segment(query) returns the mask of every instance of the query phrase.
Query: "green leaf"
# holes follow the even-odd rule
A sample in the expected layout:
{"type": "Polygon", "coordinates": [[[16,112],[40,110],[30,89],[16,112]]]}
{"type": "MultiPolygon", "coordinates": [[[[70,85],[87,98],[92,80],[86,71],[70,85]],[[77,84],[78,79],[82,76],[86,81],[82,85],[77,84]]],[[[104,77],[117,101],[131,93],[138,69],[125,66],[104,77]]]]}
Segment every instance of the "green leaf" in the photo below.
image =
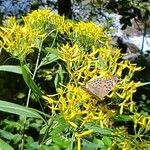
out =
{"type": "Polygon", "coordinates": [[[57,124],[53,130],[51,131],[51,135],[54,136],[57,134],[58,134],[65,130],[67,126],[64,124],[57,124]]]}
{"type": "Polygon", "coordinates": [[[54,54],[50,54],[48,55],[42,59],[40,66],[40,67],[46,65],[50,64],[58,60],[60,58],[58,57],[54,54]]]}
{"type": "Polygon", "coordinates": [[[9,102],[4,101],[0,100],[0,111],[1,111],[14,114],[20,115],[28,117],[43,119],[42,116],[39,115],[34,109],[25,107],[20,105],[9,102]]]}
{"type": "Polygon", "coordinates": [[[114,120],[119,122],[120,121],[132,121],[132,117],[129,115],[118,115],[112,118],[114,119],[114,120]]]}
{"type": "Polygon", "coordinates": [[[102,128],[90,125],[90,124],[86,125],[85,124],[85,128],[89,130],[90,129],[92,129],[95,133],[99,133],[103,135],[112,135],[112,133],[113,133],[111,129],[106,128],[102,128]]]}
{"type": "Polygon", "coordinates": [[[59,88],[60,87],[60,83],[63,83],[63,70],[61,65],[59,63],[59,68],[58,68],[56,76],[54,82],[56,88],[59,88]]]}
{"type": "Polygon", "coordinates": [[[57,146],[53,146],[41,145],[39,148],[39,150],[62,150],[57,146]]]}
{"type": "Polygon", "coordinates": [[[145,82],[141,83],[141,85],[139,87],[143,86],[148,85],[150,84],[150,82],[145,82]]]}
{"type": "Polygon", "coordinates": [[[0,136],[8,140],[12,140],[14,137],[15,136],[11,133],[4,130],[1,130],[0,128],[0,136]]]}
{"type": "Polygon", "coordinates": [[[26,148],[24,149],[29,150],[38,150],[39,146],[39,145],[38,141],[34,142],[34,140],[30,137],[28,135],[27,140],[27,142],[25,146],[26,148]]]}
{"type": "Polygon", "coordinates": [[[49,53],[53,54],[59,58],[60,59],[62,59],[62,55],[61,54],[58,50],[59,49],[48,47],[46,49],[49,53]]]}
{"type": "Polygon", "coordinates": [[[52,118],[55,122],[59,122],[57,123],[67,126],[65,127],[69,127],[67,123],[66,124],[66,120],[65,120],[63,115],[61,114],[57,114],[52,117],[52,118]]]}
{"type": "Polygon", "coordinates": [[[83,150],[97,150],[98,148],[96,144],[87,140],[84,139],[82,140],[83,150]]]}
{"type": "Polygon", "coordinates": [[[110,137],[104,136],[102,139],[103,143],[107,146],[108,146],[108,147],[112,145],[112,141],[110,137]]]}
{"type": "Polygon", "coordinates": [[[98,65],[100,68],[105,68],[103,69],[107,68],[107,62],[108,61],[104,60],[100,55],[98,61],[97,59],[98,65]]]}
{"type": "Polygon", "coordinates": [[[22,74],[20,66],[8,65],[1,65],[0,67],[0,71],[5,71],[19,74],[22,74]]]}
{"type": "MultiPolygon", "coordinates": [[[[34,111],[46,117],[51,118],[51,116],[43,112],[36,109],[34,109],[34,111]]],[[[31,108],[30,107],[30,109],[31,109],[31,108]]]]}
{"type": "Polygon", "coordinates": [[[54,117],[50,119],[53,119],[53,122],[50,134],[52,136],[54,136],[63,132],[64,130],[65,132],[65,130],[68,126],[65,121],[63,117],[58,115],[54,116],[52,116],[54,117]]]}
{"type": "Polygon", "coordinates": [[[22,139],[22,135],[18,134],[16,134],[14,135],[12,141],[13,139],[14,144],[18,144],[21,140],[22,139]]]}
{"type": "Polygon", "coordinates": [[[65,149],[71,146],[71,140],[69,140],[59,134],[56,135],[52,137],[52,141],[58,146],[63,149],[65,149]]]}
{"type": "Polygon", "coordinates": [[[41,91],[32,79],[28,70],[29,70],[27,66],[24,64],[21,65],[21,66],[23,77],[23,78],[25,82],[28,86],[33,92],[41,97],[42,97],[43,93],[41,91]]]}
{"type": "Polygon", "coordinates": [[[61,81],[62,84],[63,80],[63,73],[64,71],[61,64],[59,64],[59,66],[58,71],[57,71],[60,77],[61,81]]]}
{"type": "Polygon", "coordinates": [[[94,143],[96,144],[98,148],[104,148],[105,146],[103,141],[99,139],[98,140],[95,136],[93,142],[94,143]]]}
{"type": "Polygon", "coordinates": [[[0,140],[0,150],[13,150],[15,149],[1,139],[0,140]]]}

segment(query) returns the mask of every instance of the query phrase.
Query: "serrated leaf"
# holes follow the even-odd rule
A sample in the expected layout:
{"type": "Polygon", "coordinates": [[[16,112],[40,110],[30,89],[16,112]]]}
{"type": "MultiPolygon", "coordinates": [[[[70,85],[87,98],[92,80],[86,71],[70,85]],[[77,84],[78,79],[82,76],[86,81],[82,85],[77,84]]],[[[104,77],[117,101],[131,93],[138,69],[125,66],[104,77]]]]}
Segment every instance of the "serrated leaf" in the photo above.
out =
{"type": "Polygon", "coordinates": [[[13,73],[22,74],[20,66],[8,65],[1,65],[0,67],[0,71],[4,71],[13,73]]]}
{"type": "Polygon", "coordinates": [[[37,140],[35,143],[33,139],[29,141],[28,139],[32,138],[30,137],[28,137],[26,146],[26,150],[38,150],[39,146],[39,142],[37,140]]]}
{"type": "Polygon", "coordinates": [[[51,131],[51,135],[54,136],[57,134],[58,134],[65,130],[66,126],[65,124],[59,124],[57,125],[56,125],[54,129],[51,131]]]}
{"type": "Polygon", "coordinates": [[[15,134],[12,140],[13,140],[14,144],[16,144],[20,142],[22,138],[22,135],[18,134],[15,134]]]}

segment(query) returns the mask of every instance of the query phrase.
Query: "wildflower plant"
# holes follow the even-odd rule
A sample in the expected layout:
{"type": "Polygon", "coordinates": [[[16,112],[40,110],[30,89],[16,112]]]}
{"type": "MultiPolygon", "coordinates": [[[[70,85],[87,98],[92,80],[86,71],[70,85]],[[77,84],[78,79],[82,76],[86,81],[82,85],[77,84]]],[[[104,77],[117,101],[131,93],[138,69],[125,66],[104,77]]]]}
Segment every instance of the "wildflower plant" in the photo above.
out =
{"type": "Polygon", "coordinates": [[[41,39],[45,36],[43,35],[45,34],[41,35],[36,31],[32,30],[32,28],[25,25],[23,27],[17,24],[17,21],[12,16],[6,23],[5,29],[4,27],[1,27],[0,29],[0,33],[1,41],[3,41],[2,47],[0,48],[4,48],[7,52],[11,53],[13,57],[16,57],[22,60],[30,53],[33,52],[33,48],[37,47],[36,42],[38,40],[43,40],[41,39]]]}
{"type": "MultiPolygon", "coordinates": [[[[75,22],[67,20],[51,11],[47,10],[37,10],[22,18],[23,23],[19,24],[14,18],[10,18],[3,27],[0,27],[0,48],[2,48],[8,52],[14,57],[20,60],[22,64],[26,62],[26,56],[34,51],[38,49],[39,53],[43,52],[47,55],[37,62],[32,80],[41,66],[51,64],[52,69],[55,70],[55,88],[56,93],[52,95],[52,94],[40,92],[42,98],[46,101],[51,112],[51,121],[49,127],[47,124],[47,134],[44,129],[47,138],[42,144],[54,146],[55,144],[60,146],[58,143],[59,140],[63,141],[67,146],[62,148],[73,147],[73,141],[75,144],[75,149],[83,149],[88,145],[87,143],[86,136],[90,139],[89,143],[93,143],[93,147],[108,149],[120,149],[127,150],[133,148],[137,149],[137,145],[148,147],[149,143],[140,137],[143,132],[137,133],[137,125],[140,125],[140,129],[145,132],[149,132],[149,117],[140,116],[137,111],[137,107],[133,99],[133,95],[141,84],[141,82],[135,82],[132,78],[135,72],[143,70],[141,68],[127,60],[120,60],[123,56],[117,48],[113,48],[110,43],[111,39],[103,28],[103,27],[92,22],[87,23],[83,22],[75,22]],[[118,81],[112,91],[107,95],[103,101],[96,98],[82,88],[89,81],[98,77],[105,79],[113,76],[114,74],[118,74],[119,78],[118,81]],[[132,140],[133,135],[129,134],[124,126],[122,127],[115,126],[114,119],[118,116],[126,116],[126,114],[133,114],[131,115],[127,115],[127,120],[131,121],[132,120],[134,124],[135,138],[136,139],[132,140]],[[53,39],[51,44],[42,44],[49,39],[53,39]],[[52,138],[50,144],[46,140],[52,138]],[[137,141],[139,137],[141,141],[137,141]],[[59,136],[63,137],[60,140],[59,136]],[[65,42],[62,41],[64,37],[65,42]],[[55,69],[57,65],[58,70],[55,69]],[[64,80],[66,76],[68,79],[64,80]],[[65,132],[66,136],[62,133],[65,132]],[[56,33],[54,37],[53,33],[56,33]],[[59,39],[59,34],[61,38],[59,39]]],[[[37,94],[36,89],[38,89],[36,85],[31,85],[33,81],[27,85],[37,94]]]]}

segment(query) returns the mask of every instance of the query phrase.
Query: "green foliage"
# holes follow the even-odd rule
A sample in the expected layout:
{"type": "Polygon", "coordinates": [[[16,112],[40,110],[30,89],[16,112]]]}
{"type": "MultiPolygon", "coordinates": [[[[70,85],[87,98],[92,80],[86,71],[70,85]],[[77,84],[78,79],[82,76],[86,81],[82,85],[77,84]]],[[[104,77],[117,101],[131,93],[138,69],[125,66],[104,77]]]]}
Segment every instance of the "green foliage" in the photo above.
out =
{"type": "Polygon", "coordinates": [[[0,100],[0,111],[11,113],[24,116],[27,117],[37,118],[45,120],[37,113],[37,111],[31,108],[27,108],[23,106],[21,106],[17,104],[12,103],[0,100]]]}
{"type": "Polygon", "coordinates": [[[1,139],[0,140],[0,149],[2,150],[6,149],[4,150],[14,150],[12,147],[1,139]]]}
{"type": "Polygon", "coordinates": [[[41,97],[43,96],[41,95],[43,95],[41,91],[32,79],[29,73],[29,70],[27,66],[23,64],[21,65],[22,73],[24,80],[28,86],[30,89],[31,87],[31,89],[33,92],[41,97]]]}
{"type": "Polygon", "coordinates": [[[21,71],[20,66],[8,65],[1,65],[0,67],[0,71],[4,71],[11,72],[15,73],[22,74],[21,71]]]}

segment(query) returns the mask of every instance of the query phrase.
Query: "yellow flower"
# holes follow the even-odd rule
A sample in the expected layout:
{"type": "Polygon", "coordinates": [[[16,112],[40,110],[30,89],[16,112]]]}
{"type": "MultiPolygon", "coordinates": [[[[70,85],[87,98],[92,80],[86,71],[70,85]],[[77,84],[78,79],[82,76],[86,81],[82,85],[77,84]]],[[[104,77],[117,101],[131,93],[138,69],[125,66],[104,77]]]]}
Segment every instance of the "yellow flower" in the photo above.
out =
{"type": "Polygon", "coordinates": [[[42,41],[46,35],[39,33],[39,31],[34,31],[32,28],[25,25],[24,26],[17,24],[17,23],[14,18],[10,18],[10,19],[6,21],[6,26],[4,27],[0,27],[1,30],[0,33],[1,42],[4,43],[3,46],[3,47],[6,51],[10,53],[15,57],[20,58],[18,59],[23,60],[29,53],[33,52],[33,48],[36,47],[38,48],[36,42],[37,44],[37,40],[40,41],[42,41]]]}
{"type": "Polygon", "coordinates": [[[150,125],[149,127],[150,123],[150,117],[147,117],[143,115],[136,113],[135,113],[132,118],[133,118],[134,125],[135,131],[138,124],[139,126],[140,124],[140,129],[138,130],[142,129],[146,131],[144,132],[146,132],[150,131],[150,125]]]}

